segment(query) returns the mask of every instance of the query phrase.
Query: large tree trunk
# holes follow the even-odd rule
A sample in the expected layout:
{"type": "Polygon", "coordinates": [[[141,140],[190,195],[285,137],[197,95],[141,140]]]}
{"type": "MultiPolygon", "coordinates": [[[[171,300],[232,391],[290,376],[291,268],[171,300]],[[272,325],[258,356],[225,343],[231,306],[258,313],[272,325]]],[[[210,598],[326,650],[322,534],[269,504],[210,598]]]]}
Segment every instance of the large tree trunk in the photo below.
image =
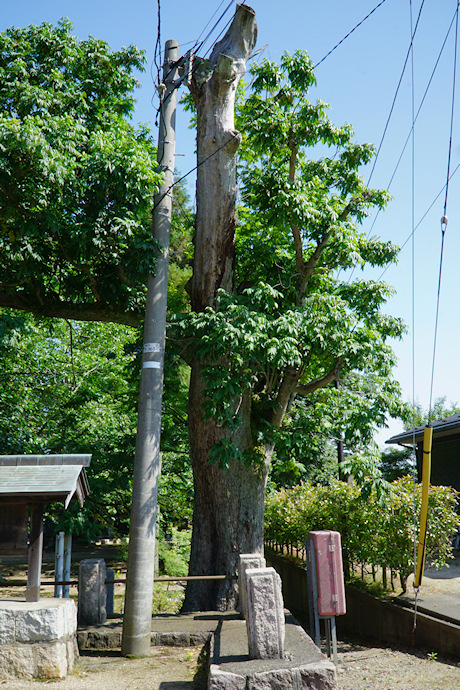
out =
{"type": "MultiPolygon", "coordinates": [[[[214,48],[208,65],[203,61],[195,71],[191,88],[197,108],[197,210],[193,274],[190,285],[192,310],[199,311],[213,305],[217,290],[221,287],[231,292],[234,282],[234,237],[236,221],[236,155],[241,136],[234,129],[234,100],[238,82],[245,70],[246,62],[255,44],[257,31],[254,11],[246,5],[239,5],[227,34],[214,48]]],[[[190,575],[224,574],[235,577],[239,553],[259,551],[263,548],[263,517],[265,490],[268,469],[266,464],[246,466],[233,458],[228,469],[223,469],[217,464],[209,464],[210,448],[222,438],[229,438],[242,453],[251,447],[249,395],[241,404],[238,413],[240,424],[233,432],[226,431],[213,420],[204,419],[202,405],[205,393],[205,384],[201,375],[201,362],[192,363],[189,397],[189,430],[195,494],[190,575]]],[[[224,610],[235,606],[237,594],[236,583],[234,579],[223,581],[195,581],[188,584],[183,610],[224,610]]]]}
{"type": "Polygon", "coordinates": [[[239,412],[240,424],[229,437],[213,420],[203,419],[201,404],[204,392],[199,367],[192,369],[189,402],[189,418],[190,440],[195,494],[190,575],[227,575],[229,579],[216,581],[201,581],[189,582],[183,610],[225,610],[235,608],[237,601],[236,578],[239,553],[262,552],[264,527],[263,523],[265,494],[269,462],[259,462],[246,465],[241,460],[231,459],[228,468],[221,468],[218,463],[212,465],[208,460],[211,446],[225,436],[242,452],[250,448],[252,443],[250,427],[250,402],[249,395],[242,401],[239,412]]]}

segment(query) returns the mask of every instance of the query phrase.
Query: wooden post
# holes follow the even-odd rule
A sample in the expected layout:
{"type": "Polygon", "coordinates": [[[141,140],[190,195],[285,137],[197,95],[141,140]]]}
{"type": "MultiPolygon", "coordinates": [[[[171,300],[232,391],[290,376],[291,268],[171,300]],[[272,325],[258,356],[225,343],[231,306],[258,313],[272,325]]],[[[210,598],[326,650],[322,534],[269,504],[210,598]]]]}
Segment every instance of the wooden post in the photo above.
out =
{"type": "Polygon", "coordinates": [[[40,597],[40,590],[41,570],[43,543],[43,516],[44,504],[37,504],[31,506],[30,521],[30,531],[28,553],[28,573],[26,593],[26,601],[30,602],[39,601],[40,597]]]}

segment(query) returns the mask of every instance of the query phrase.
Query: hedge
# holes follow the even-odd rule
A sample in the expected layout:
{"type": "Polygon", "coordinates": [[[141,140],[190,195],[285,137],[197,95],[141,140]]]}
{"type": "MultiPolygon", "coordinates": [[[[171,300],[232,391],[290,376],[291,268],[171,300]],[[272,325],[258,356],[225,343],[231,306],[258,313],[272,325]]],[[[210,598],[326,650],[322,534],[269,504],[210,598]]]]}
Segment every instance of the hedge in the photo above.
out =
{"type": "MultiPolygon", "coordinates": [[[[418,522],[421,498],[421,484],[414,485],[413,478],[405,477],[391,483],[391,491],[383,501],[377,499],[374,493],[365,499],[356,485],[334,480],[327,486],[315,486],[305,483],[291,489],[282,489],[271,492],[267,496],[265,514],[265,539],[281,546],[302,549],[309,531],[326,529],[339,531],[341,535],[345,575],[349,575],[357,566],[381,568],[385,576],[387,568],[394,574],[398,574],[404,592],[408,575],[413,571],[414,557],[414,535],[418,535],[418,522]]],[[[444,566],[452,556],[452,537],[457,531],[459,520],[456,510],[457,492],[449,487],[431,486],[429,496],[426,566],[440,567],[444,566]]]]}

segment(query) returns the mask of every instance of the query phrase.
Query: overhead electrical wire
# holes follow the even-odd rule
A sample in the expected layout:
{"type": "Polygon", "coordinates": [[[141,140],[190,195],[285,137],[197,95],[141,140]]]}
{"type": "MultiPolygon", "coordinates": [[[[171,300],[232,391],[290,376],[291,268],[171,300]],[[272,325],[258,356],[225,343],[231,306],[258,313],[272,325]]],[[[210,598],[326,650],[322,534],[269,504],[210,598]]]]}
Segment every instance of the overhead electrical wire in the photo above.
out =
{"type": "Polygon", "coordinates": [[[381,6],[386,2],[386,0],[382,0],[352,29],[318,62],[313,66],[313,70],[317,68],[321,64],[349,37],[381,6]]]}
{"type": "Polygon", "coordinates": [[[407,65],[410,56],[414,38],[416,34],[425,0],[422,0],[415,27],[411,32],[411,39],[410,43],[403,66],[390,109],[380,142],[377,151],[369,177],[368,176],[367,187],[370,184],[381,149],[384,141],[393,112],[397,98],[402,82],[407,65]]]}
{"type": "MultiPolygon", "coordinates": [[[[445,190],[446,185],[444,184],[440,190],[430,204],[413,229],[400,248],[400,253],[411,239],[413,234],[416,232],[441,195],[445,190]]],[[[460,162],[449,176],[449,180],[450,182],[460,168],[460,162]]],[[[384,275],[389,269],[390,265],[387,265],[380,275],[378,280],[381,280],[384,275]]]]}
{"type": "MultiPolygon", "coordinates": [[[[411,36],[410,47],[411,69],[411,127],[410,131],[411,141],[411,229],[413,231],[415,223],[415,93],[414,48],[413,13],[412,0],[409,0],[410,16],[410,28],[411,36]]],[[[411,338],[412,370],[412,402],[414,417],[415,415],[415,233],[412,232],[411,259],[411,319],[412,323],[411,338]]],[[[415,418],[413,419],[412,452],[412,456],[414,460],[413,473],[413,528],[414,534],[413,553],[414,575],[416,571],[417,557],[417,543],[415,537],[417,533],[417,514],[415,501],[417,480],[416,446],[415,437],[415,418]]],[[[415,597],[413,630],[415,632],[417,617],[418,590],[416,590],[415,597]]]]}
{"type": "Polygon", "coordinates": [[[429,421],[431,421],[432,409],[432,399],[434,380],[436,349],[438,325],[442,271],[443,255],[445,234],[448,220],[447,215],[447,206],[449,189],[450,169],[451,163],[453,127],[455,103],[456,74],[457,60],[458,30],[458,23],[459,1],[457,0],[455,40],[454,53],[453,79],[451,105],[450,133],[449,138],[448,155],[443,214],[441,221],[441,245],[438,282],[434,336],[432,365],[429,406],[429,421]]]}
{"type": "MultiPolygon", "coordinates": [[[[425,0],[422,0],[419,10],[416,23],[414,29],[412,22],[412,4],[410,4],[411,10],[411,37],[409,45],[398,82],[393,98],[391,106],[374,160],[373,165],[366,184],[369,186],[375,169],[378,158],[382,148],[391,119],[398,95],[411,53],[414,39],[416,34],[425,0]]],[[[367,234],[368,239],[380,212],[379,208],[370,229],[367,234]]],[[[407,144],[413,131],[414,121],[411,128],[403,148],[403,152],[407,144]]],[[[350,283],[353,277],[355,270],[354,266],[346,282],[350,283]]],[[[402,152],[397,165],[398,166],[402,156],[402,152]]],[[[338,272],[337,277],[340,275],[341,269],[338,272]]],[[[394,176],[396,169],[391,179],[390,183],[394,176]]],[[[419,110],[423,102],[423,97],[419,110]]]]}
{"type": "MultiPolygon", "coordinates": [[[[382,0],[357,24],[317,63],[312,67],[312,71],[321,64],[350,36],[380,7],[387,1],[382,0]]],[[[224,0],[222,1],[194,43],[192,51],[199,50],[205,43],[232,5],[234,0],[231,0],[204,39],[200,43],[199,39],[217,12],[223,4],[224,0]]],[[[218,149],[205,159],[192,168],[178,179],[173,184],[168,190],[168,192],[177,184],[195,171],[208,160],[218,153],[226,144],[218,149]]],[[[227,23],[222,30],[215,41],[216,43],[230,24],[233,18],[233,16],[227,23]]],[[[214,43],[207,51],[204,57],[206,57],[213,48],[214,43]]],[[[154,211],[159,202],[151,210],[154,211]]],[[[194,66],[193,72],[197,69],[194,66]]]]}
{"type": "MultiPolygon", "coordinates": [[[[414,124],[416,123],[424,103],[438,66],[448,38],[456,17],[456,10],[453,15],[449,26],[436,60],[419,106],[415,115],[414,124]]],[[[398,159],[392,174],[388,183],[385,189],[390,190],[392,184],[397,171],[402,160],[403,156],[412,134],[412,125],[408,134],[402,148],[398,159]]],[[[382,209],[378,209],[374,217],[370,228],[366,237],[370,236],[382,209]]]]}

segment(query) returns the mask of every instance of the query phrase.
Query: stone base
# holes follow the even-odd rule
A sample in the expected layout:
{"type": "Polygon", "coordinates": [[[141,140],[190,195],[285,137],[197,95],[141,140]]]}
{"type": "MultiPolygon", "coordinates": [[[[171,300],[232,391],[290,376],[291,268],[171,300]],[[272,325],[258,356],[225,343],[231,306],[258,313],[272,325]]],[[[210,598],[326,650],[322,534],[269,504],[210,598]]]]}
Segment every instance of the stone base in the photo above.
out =
{"type": "Polygon", "coordinates": [[[72,669],[79,654],[76,639],[77,621],[76,608],[72,599],[45,598],[37,602],[29,602],[10,600],[0,600],[0,678],[34,678],[49,679],[64,678],[72,669]]]}
{"type": "Polygon", "coordinates": [[[250,659],[244,621],[236,619],[223,619],[220,629],[216,629],[212,642],[210,670],[208,681],[208,690],[269,690],[273,689],[294,690],[308,689],[323,690],[333,690],[337,689],[336,672],[333,663],[325,658],[302,628],[297,623],[291,614],[287,614],[286,621],[285,655],[283,659],[250,659]]]}

